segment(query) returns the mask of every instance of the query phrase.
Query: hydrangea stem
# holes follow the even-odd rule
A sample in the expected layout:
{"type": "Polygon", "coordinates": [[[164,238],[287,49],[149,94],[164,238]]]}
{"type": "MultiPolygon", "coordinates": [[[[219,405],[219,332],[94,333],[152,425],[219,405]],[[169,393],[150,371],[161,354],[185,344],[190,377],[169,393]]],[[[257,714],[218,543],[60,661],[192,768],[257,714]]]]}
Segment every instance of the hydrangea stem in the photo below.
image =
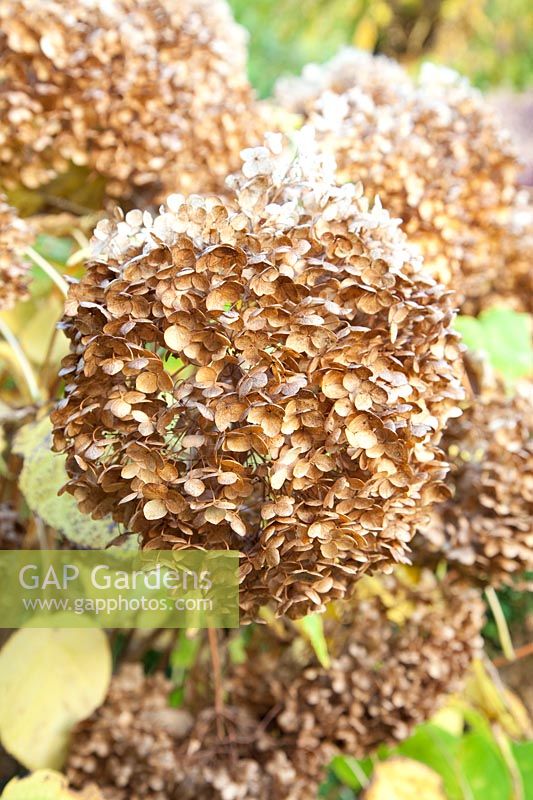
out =
{"type": "Polygon", "coordinates": [[[0,332],[3,337],[11,349],[14,357],[19,366],[29,392],[32,401],[37,402],[41,399],[41,394],[34,373],[33,369],[24,352],[21,347],[17,338],[13,333],[4,319],[0,315],[0,332]]]}
{"type": "Polygon", "coordinates": [[[68,284],[53,266],[37,252],[32,246],[26,248],[26,253],[33,262],[42,269],[45,273],[55,284],[66,298],[68,291],[68,284]]]}
{"type": "Polygon", "coordinates": [[[494,617],[503,653],[508,661],[515,661],[515,653],[510,633],[502,608],[495,590],[492,586],[485,589],[485,594],[491,610],[494,617]]]}

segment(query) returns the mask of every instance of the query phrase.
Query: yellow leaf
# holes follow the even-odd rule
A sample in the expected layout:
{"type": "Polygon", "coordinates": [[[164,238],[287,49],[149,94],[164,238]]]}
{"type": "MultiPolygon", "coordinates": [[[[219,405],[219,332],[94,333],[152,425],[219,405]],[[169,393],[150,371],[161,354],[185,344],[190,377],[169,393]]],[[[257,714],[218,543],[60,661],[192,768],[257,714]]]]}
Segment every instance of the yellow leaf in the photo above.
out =
{"type": "Polygon", "coordinates": [[[317,614],[310,614],[294,622],[294,624],[304,638],[308,640],[313,648],[316,656],[322,666],[326,669],[330,668],[331,662],[327,642],[324,634],[323,619],[321,615],[317,614]]]}
{"type": "Polygon", "coordinates": [[[6,342],[0,341],[0,365],[7,365],[12,374],[22,375],[19,363],[16,358],[10,346],[6,342]]]}
{"type": "Polygon", "coordinates": [[[1,800],[103,800],[101,793],[94,787],[89,787],[80,793],[69,789],[65,776],[50,770],[40,770],[24,778],[15,778],[9,782],[1,796],[1,800]]]}
{"type": "Polygon", "coordinates": [[[105,699],[111,677],[112,661],[109,643],[106,634],[98,629],[50,629],[24,628],[16,632],[0,650],[0,740],[7,751],[29,769],[60,768],[64,759],[71,729],[80,721],[89,716],[105,699]]]}
{"type": "Polygon", "coordinates": [[[427,766],[414,760],[400,757],[395,757],[377,764],[374,770],[372,780],[363,795],[363,800],[412,800],[418,798],[425,800],[446,800],[441,777],[427,766]]]}
{"type": "Polygon", "coordinates": [[[356,587],[356,595],[359,600],[364,600],[376,597],[379,597],[380,599],[386,607],[390,607],[394,605],[395,599],[394,595],[387,589],[385,587],[380,579],[374,576],[364,575],[358,583],[356,587]]]}
{"type": "Polygon", "coordinates": [[[21,346],[28,358],[33,364],[42,365],[45,359],[48,358],[49,363],[59,364],[62,357],[68,353],[69,348],[67,339],[62,332],[56,334],[52,353],[48,354],[48,349],[53,336],[55,328],[63,313],[63,304],[62,299],[50,293],[43,304],[42,299],[31,299],[25,302],[17,303],[13,309],[3,312],[3,316],[11,330],[18,339],[21,346]]]}
{"type": "Polygon", "coordinates": [[[46,302],[33,312],[32,316],[24,325],[19,334],[19,342],[34,364],[42,365],[48,356],[49,363],[59,364],[60,360],[69,352],[69,343],[62,330],[57,334],[54,343],[52,352],[48,354],[49,345],[56,325],[63,313],[63,301],[59,298],[51,295],[46,298],[46,302]]]}
{"type": "Polygon", "coordinates": [[[464,692],[464,697],[486,716],[490,722],[497,722],[508,735],[514,738],[524,738],[532,735],[532,726],[527,711],[517,696],[501,685],[498,679],[494,680],[489,671],[489,666],[477,660],[472,663],[471,675],[467,682],[464,692]]]}
{"type": "Polygon", "coordinates": [[[390,607],[387,611],[387,618],[392,622],[401,627],[403,625],[412,617],[416,610],[416,606],[413,601],[405,600],[401,600],[390,607]]]}
{"type": "Polygon", "coordinates": [[[464,728],[464,715],[458,704],[451,701],[444,707],[437,712],[431,719],[431,723],[445,731],[455,736],[462,735],[464,728]]]}
{"type": "Polygon", "coordinates": [[[366,50],[373,50],[379,33],[379,29],[374,20],[373,20],[368,16],[364,16],[356,29],[353,38],[353,44],[357,47],[366,50]]]}

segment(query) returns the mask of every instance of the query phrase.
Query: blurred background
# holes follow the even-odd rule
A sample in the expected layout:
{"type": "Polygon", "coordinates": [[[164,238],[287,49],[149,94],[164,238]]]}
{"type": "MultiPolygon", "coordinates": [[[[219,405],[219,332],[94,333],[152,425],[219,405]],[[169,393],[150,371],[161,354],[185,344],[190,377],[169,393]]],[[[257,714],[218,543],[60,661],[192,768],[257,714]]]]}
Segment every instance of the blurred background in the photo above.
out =
{"type": "Polygon", "coordinates": [[[384,0],[248,0],[229,0],[237,19],[250,33],[249,77],[261,97],[268,96],[279,75],[298,73],[306,63],[327,61],[344,45],[354,45],[363,49],[393,57],[414,70],[421,61],[430,60],[454,68],[468,77],[472,83],[487,93],[491,101],[501,112],[525,163],[524,184],[533,185],[533,3],[527,0],[384,0]]]}
{"type": "Polygon", "coordinates": [[[299,72],[303,65],[311,61],[321,62],[331,58],[342,45],[352,45],[396,58],[407,66],[416,64],[420,59],[429,58],[461,71],[476,85],[484,89],[503,86],[521,90],[531,85],[533,73],[533,4],[527,0],[392,0],[252,0],[229,0],[238,21],[250,31],[250,78],[262,96],[268,94],[276,78],[281,74],[299,72]]]}

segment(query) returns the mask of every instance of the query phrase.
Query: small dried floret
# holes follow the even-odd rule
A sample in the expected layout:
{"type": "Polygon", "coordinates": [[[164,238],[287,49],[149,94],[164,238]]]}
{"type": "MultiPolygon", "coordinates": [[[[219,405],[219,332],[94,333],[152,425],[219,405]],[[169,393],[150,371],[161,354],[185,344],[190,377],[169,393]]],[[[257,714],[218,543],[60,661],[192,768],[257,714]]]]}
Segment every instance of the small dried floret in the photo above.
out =
{"type": "Polygon", "coordinates": [[[467,402],[463,415],[450,423],[442,442],[452,466],[448,480],[453,497],[445,503],[436,507],[429,522],[416,540],[416,559],[423,561],[429,558],[444,558],[473,581],[495,585],[510,583],[516,578],[533,569],[533,410],[531,381],[520,385],[513,395],[506,394],[506,386],[489,371],[484,372],[471,360],[469,366],[471,376],[477,374],[473,396],[467,402]]]}
{"type": "Polygon", "coordinates": [[[6,203],[4,198],[0,194],[0,311],[11,308],[17,301],[25,299],[28,293],[29,271],[29,262],[23,260],[23,252],[32,240],[30,228],[23,220],[18,217],[15,210],[6,203]]]}
{"type": "Polygon", "coordinates": [[[132,210],[121,222],[101,222],[95,231],[95,259],[68,297],[63,327],[71,341],[71,353],[63,363],[67,394],[53,415],[56,448],[67,452],[68,489],[85,512],[98,516],[110,513],[131,532],[140,533],[146,547],[232,549],[241,551],[241,607],[250,616],[271,599],[278,613],[299,616],[345,594],[361,573],[405,560],[408,542],[434,502],[443,498],[443,480],[447,467],[437,443],[463,392],[456,374],[459,346],[452,328],[451,296],[425,274],[395,223],[378,203],[370,208],[359,186],[334,184],[334,166],[317,154],[309,130],[301,131],[297,155],[274,134],[260,147],[244,151],[243,171],[234,178],[231,198],[171,196],[159,217],[132,210]]]}
{"type": "Polygon", "coordinates": [[[113,680],[107,700],[90,718],[79,725],[72,736],[66,769],[70,782],[76,787],[82,787],[90,780],[96,780],[107,800],[246,800],[315,800],[322,771],[327,763],[327,754],[301,752],[280,746],[272,736],[263,732],[258,721],[243,710],[227,707],[221,721],[212,708],[202,709],[194,721],[187,712],[168,707],[168,696],[171,686],[161,675],[143,676],[140,665],[126,665],[113,680]],[[219,732],[222,721],[223,735],[219,732]]]}
{"type": "Polygon", "coordinates": [[[265,721],[267,731],[276,729],[297,747],[310,751],[327,746],[350,756],[364,757],[380,745],[393,744],[408,737],[415,725],[427,720],[443,702],[446,696],[460,687],[472,659],[480,654],[482,646],[483,603],[475,590],[450,583],[439,583],[430,569],[418,575],[401,566],[394,575],[363,578],[357,585],[354,596],[349,603],[335,604],[324,618],[324,631],[332,663],[327,669],[320,664],[312,648],[296,635],[293,627],[256,626],[248,643],[245,662],[234,667],[229,679],[231,699],[265,721]]]}
{"type": "Polygon", "coordinates": [[[219,191],[228,172],[238,166],[240,149],[259,138],[260,119],[254,109],[254,98],[246,76],[246,34],[234,21],[225,0],[81,0],[74,3],[68,0],[3,0],[0,6],[0,184],[10,188],[20,183],[31,189],[47,185],[75,164],[106,177],[108,194],[128,201],[141,192],[151,202],[171,191],[219,191]]]}
{"type": "Polygon", "coordinates": [[[502,281],[512,288],[516,306],[530,307],[531,290],[522,294],[518,285],[532,248],[517,238],[507,241],[514,220],[524,209],[527,194],[519,191],[520,165],[510,141],[490,107],[469,83],[451,70],[425,63],[416,82],[396,62],[348,48],[324,66],[308,65],[300,78],[283,79],[277,87],[277,99],[286,110],[300,113],[317,128],[320,145],[337,158],[339,180],[362,181],[370,198],[378,194],[388,211],[402,219],[409,238],[424,256],[425,262],[437,279],[453,288],[468,314],[478,312],[484,296],[492,293],[502,281]]]}

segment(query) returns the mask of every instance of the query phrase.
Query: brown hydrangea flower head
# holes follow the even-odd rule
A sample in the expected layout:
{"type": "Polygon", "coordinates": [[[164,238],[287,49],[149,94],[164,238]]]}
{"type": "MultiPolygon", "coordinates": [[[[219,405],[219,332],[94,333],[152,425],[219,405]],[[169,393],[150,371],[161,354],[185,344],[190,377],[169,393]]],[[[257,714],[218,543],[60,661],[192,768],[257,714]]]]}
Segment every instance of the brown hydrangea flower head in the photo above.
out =
{"type": "Polygon", "coordinates": [[[182,749],[177,767],[180,800],[225,800],[230,797],[245,800],[315,800],[318,795],[318,789],[331,755],[325,747],[312,751],[299,749],[292,741],[283,741],[264,731],[259,720],[241,708],[229,707],[224,710],[225,737],[221,739],[216,730],[216,712],[210,707],[199,714],[189,738],[182,749]]]}
{"type": "Polygon", "coordinates": [[[260,139],[252,91],[246,77],[246,34],[235,22],[225,0],[82,0],[73,3],[68,0],[4,0],[0,5],[0,184],[10,187],[16,181],[31,189],[47,185],[72,165],[83,166],[106,177],[108,195],[127,199],[142,189],[150,202],[172,191],[218,191],[228,171],[238,168],[240,149],[260,139]]]}
{"type": "Polygon", "coordinates": [[[301,615],[343,595],[361,573],[405,560],[408,542],[434,502],[442,498],[446,463],[438,446],[441,432],[463,392],[455,373],[459,346],[452,328],[451,296],[424,273],[395,223],[378,204],[370,208],[358,185],[335,186],[334,167],[315,151],[311,133],[307,128],[297,136],[297,149],[285,148],[279,134],[268,136],[264,146],[245,151],[242,171],[234,177],[231,198],[170,196],[167,208],[156,219],[133,210],[119,223],[103,222],[95,230],[95,257],[82,281],[70,290],[63,325],[72,347],[63,365],[67,393],[53,416],[56,449],[67,451],[68,490],[77,498],[82,511],[98,516],[110,513],[130,532],[140,533],[145,547],[235,549],[242,553],[241,606],[252,617],[261,604],[272,601],[278,614],[301,615]]]}
{"type": "MultiPolygon", "coordinates": [[[[533,410],[531,384],[519,385],[513,395],[508,394],[502,382],[478,366],[477,390],[467,403],[463,415],[450,423],[443,440],[452,468],[448,479],[453,498],[436,507],[430,521],[417,537],[416,558],[424,561],[430,553],[439,558],[444,558],[475,582],[498,585],[512,582],[514,578],[533,569],[533,410]]],[[[475,365],[471,361],[471,375],[475,365]]]]}
{"type": "Polygon", "coordinates": [[[278,729],[299,747],[310,751],[327,745],[352,756],[363,757],[382,744],[393,744],[408,737],[414,726],[428,719],[437,709],[447,695],[460,687],[471,660],[480,653],[482,645],[483,603],[475,590],[449,583],[439,583],[430,569],[419,574],[401,566],[393,575],[366,576],[358,583],[354,595],[348,604],[334,604],[323,619],[331,660],[329,668],[320,665],[312,649],[286,625],[281,632],[273,627],[256,626],[249,644],[246,661],[234,667],[229,681],[233,700],[278,729]]]}
{"type": "Polygon", "coordinates": [[[323,67],[309,64],[300,78],[283,79],[277,86],[277,100],[288,110],[300,113],[315,126],[322,146],[337,157],[339,181],[362,181],[370,198],[378,194],[390,213],[401,218],[408,237],[425,257],[425,262],[437,279],[453,288],[469,313],[476,313],[483,298],[501,277],[522,268],[514,263],[522,252],[513,252],[503,244],[516,207],[521,208],[526,199],[518,184],[520,166],[509,138],[482,96],[453,71],[425,63],[416,82],[394,61],[348,48],[323,67]]]}
{"type": "Polygon", "coordinates": [[[112,681],[106,701],[91,717],[79,724],[72,737],[66,770],[70,781],[75,788],[80,788],[95,779],[107,800],[165,800],[170,796],[175,785],[173,773],[175,765],[173,751],[188,733],[192,725],[192,718],[185,711],[169,708],[170,683],[160,672],[146,678],[139,663],[125,666],[112,681]]]}
{"type": "Polygon", "coordinates": [[[309,754],[280,747],[272,736],[263,732],[257,720],[242,710],[227,707],[224,712],[224,734],[217,732],[215,710],[207,708],[200,712],[195,720],[185,711],[168,707],[168,696],[172,685],[159,674],[147,678],[138,664],[124,666],[113,680],[107,700],[89,719],[79,724],[71,739],[66,771],[73,786],[80,787],[95,779],[107,800],[167,800],[172,797],[184,800],[315,800],[321,773],[328,761],[320,761],[316,753],[309,754]]]}
{"type": "Polygon", "coordinates": [[[27,295],[29,276],[29,264],[23,261],[23,252],[30,243],[32,239],[29,226],[17,216],[16,211],[6,203],[4,198],[0,194],[0,311],[11,308],[17,301],[25,299],[27,295]]]}

